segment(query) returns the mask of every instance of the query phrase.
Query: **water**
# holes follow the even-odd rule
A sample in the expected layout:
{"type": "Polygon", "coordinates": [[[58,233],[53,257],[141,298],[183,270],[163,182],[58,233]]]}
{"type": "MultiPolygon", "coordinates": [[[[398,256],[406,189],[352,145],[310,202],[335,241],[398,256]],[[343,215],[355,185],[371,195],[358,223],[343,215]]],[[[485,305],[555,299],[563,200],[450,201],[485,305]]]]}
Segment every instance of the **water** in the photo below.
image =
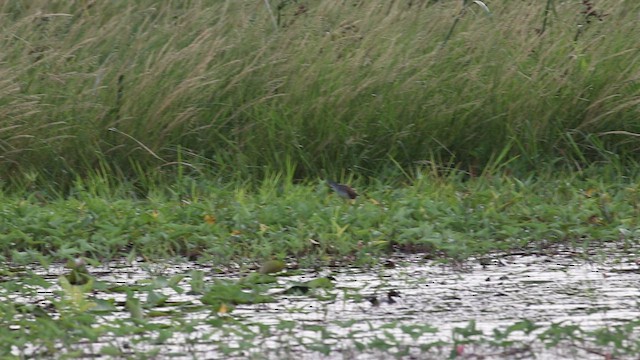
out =
{"type": "MultiPolygon", "coordinates": [[[[472,259],[454,266],[424,260],[419,256],[395,256],[388,260],[396,266],[390,269],[382,266],[374,269],[335,268],[278,277],[278,285],[266,290],[278,301],[270,303],[239,305],[230,313],[221,315],[200,303],[200,295],[191,295],[166,286],[153,290],[169,297],[163,307],[148,322],[173,327],[179,324],[190,331],[174,331],[159,343],[157,329],[151,330],[146,335],[104,336],[98,341],[76,344],[71,346],[88,357],[99,352],[106,343],[132,355],[157,350],[156,358],[215,358],[382,359],[394,356],[405,358],[444,358],[456,350],[461,356],[503,359],[523,358],[553,359],[562,358],[603,359],[613,350],[606,344],[584,344],[566,340],[547,349],[539,336],[555,324],[562,326],[577,325],[582,333],[623,325],[640,318],[639,268],[635,251],[622,253],[612,248],[605,257],[598,248],[586,253],[562,249],[551,255],[495,255],[486,259],[472,259]],[[282,294],[283,290],[294,284],[328,275],[336,286],[332,289],[316,291],[316,296],[282,294]],[[526,318],[540,327],[529,332],[515,331],[508,339],[517,342],[511,346],[490,346],[495,329],[502,331],[526,318]],[[479,335],[461,336],[464,328],[479,335]],[[445,346],[424,346],[441,341],[445,346]],[[389,301],[389,292],[400,294],[389,301]],[[453,344],[456,340],[461,342],[457,349],[453,344]],[[217,322],[221,317],[227,320],[221,324],[217,322]],[[476,327],[468,328],[473,320],[476,327]]],[[[162,276],[166,278],[198,269],[205,273],[205,284],[216,279],[239,279],[243,273],[216,274],[206,266],[190,263],[168,265],[139,263],[131,264],[114,263],[99,267],[89,267],[90,273],[99,281],[127,286],[139,285],[162,276]]],[[[0,300],[37,304],[43,308],[58,296],[57,277],[69,271],[60,265],[34,271],[54,286],[47,289],[30,286],[35,292],[20,295],[0,289],[0,300]]],[[[90,297],[113,300],[117,310],[99,318],[97,322],[129,321],[130,313],[125,309],[126,294],[94,291],[90,297]]],[[[184,290],[190,290],[188,275],[177,285],[184,290]]],[[[628,341],[638,341],[638,331],[634,328],[628,341]]],[[[144,304],[148,292],[142,291],[136,295],[144,304]]],[[[35,354],[36,347],[24,349],[26,355],[35,354]]]]}

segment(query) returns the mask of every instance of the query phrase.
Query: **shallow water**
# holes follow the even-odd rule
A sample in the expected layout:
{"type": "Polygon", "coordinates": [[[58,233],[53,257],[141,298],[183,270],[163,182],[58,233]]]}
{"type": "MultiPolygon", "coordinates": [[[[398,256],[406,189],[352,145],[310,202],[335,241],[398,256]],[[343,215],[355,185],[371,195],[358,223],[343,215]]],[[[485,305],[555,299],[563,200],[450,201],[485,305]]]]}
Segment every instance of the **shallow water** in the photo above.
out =
{"type": "MultiPolygon", "coordinates": [[[[413,256],[396,256],[390,259],[393,268],[380,267],[375,269],[337,268],[278,277],[278,286],[269,290],[277,302],[237,306],[231,313],[221,315],[235,320],[222,326],[213,322],[219,316],[209,308],[200,306],[200,295],[190,295],[165,287],[155,291],[169,296],[166,306],[159,310],[174,315],[156,316],[149,322],[168,325],[187,322],[194,325],[190,332],[176,332],[158,344],[133,336],[115,337],[73,346],[87,356],[98,353],[104,344],[117,344],[132,354],[157,350],[156,358],[333,358],[380,359],[392,356],[421,359],[447,357],[454,348],[464,357],[554,359],[558,358],[601,359],[611,350],[605,346],[565,344],[547,349],[538,336],[554,324],[577,325],[583,332],[612,327],[640,318],[639,268],[635,251],[622,253],[614,249],[606,249],[606,257],[597,248],[589,252],[559,251],[551,255],[495,255],[486,260],[471,259],[455,266],[440,264],[413,256]],[[509,339],[517,342],[511,347],[489,346],[486,340],[475,345],[464,341],[481,338],[492,339],[494,329],[502,330],[526,318],[541,327],[528,333],[520,331],[511,334],[509,339]],[[327,275],[332,276],[335,288],[320,293],[327,299],[304,295],[286,295],[279,292],[293,284],[327,275]],[[468,327],[473,320],[478,336],[461,337],[459,329],[468,327]],[[387,295],[391,290],[401,294],[389,304],[387,295]],[[381,345],[358,349],[358,344],[369,344],[377,342],[381,345]],[[420,347],[441,340],[445,346],[420,347]],[[456,340],[461,345],[457,349],[452,345],[456,340]]],[[[187,274],[195,268],[205,272],[205,284],[215,278],[238,279],[241,274],[214,274],[208,267],[192,263],[168,265],[139,263],[129,265],[115,263],[107,266],[89,267],[89,271],[98,281],[132,286],[164,275],[187,274]]],[[[58,276],[68,271],[60,265],[33,271],[54,285],[48,289],[40,289],[27,297],[0,289],[0,300],[38,304],[45,309],[49,298],[56,297],[58,276]]],[[[124,322],[130,315],[123,305],[127,297],[123,293],[94,292],[94,298],[114,299],[120,310],[99,318],[102,324],[119,319],[124,322]]],[[[22,351],[27,356],[36,349],[27,347],[22,351]]],[[[179,284],[188,290],[189,277],[179,284]]],[[[638,341],[638,331],[633,330],[633,341],[638,341]]],[[[137,295],[144,303],[146,291],[137,295]]]]}

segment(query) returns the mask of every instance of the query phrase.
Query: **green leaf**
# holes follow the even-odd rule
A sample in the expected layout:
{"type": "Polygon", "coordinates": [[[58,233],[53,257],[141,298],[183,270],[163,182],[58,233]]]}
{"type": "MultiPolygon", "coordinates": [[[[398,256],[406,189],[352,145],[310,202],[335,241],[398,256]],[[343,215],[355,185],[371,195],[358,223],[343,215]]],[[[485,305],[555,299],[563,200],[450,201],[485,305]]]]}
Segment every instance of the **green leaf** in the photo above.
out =
{"type": "Polygon", "coordinates": [[[282,271],[285,267],[286,266],[284,262],[279,260],[270,260],[263,263],[258,272],[261,274],[267,274],[276,273],[282,271]]]}
{"type": "Polygon", "coordinates": [[[236,305],[241,304],[252,304],[270,302],[274,299],[270,296],[260,294],[254,291],[244,291],[242,286],[223,282],[218,282],[209,288],[207,292],[202,296],[201,301],[205,304],[213,306],[214,308],[218,308],[223,304],[232,304],[236,305]]]}
{"type": "Polygon", "coordinates": [[[132,319],[137,320],[144,320],[144,311],[142,306],[140,300],[134,297],[132,293],[127,294],[127,299],[125,303],[125,307],[130,313],[132,319]]]}

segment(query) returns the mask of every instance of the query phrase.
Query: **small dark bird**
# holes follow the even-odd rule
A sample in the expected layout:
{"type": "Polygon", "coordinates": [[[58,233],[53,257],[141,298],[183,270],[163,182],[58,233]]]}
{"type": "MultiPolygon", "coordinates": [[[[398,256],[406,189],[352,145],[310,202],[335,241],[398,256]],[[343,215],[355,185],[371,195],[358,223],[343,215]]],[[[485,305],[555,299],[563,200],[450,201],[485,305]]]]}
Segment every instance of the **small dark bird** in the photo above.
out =
{"type": "MultiPolygon", "coordinates": [[[[396,297],[401,297],[400,293],[395,290],[391,290],[386,293],[388,294],[387,295],[386,304],[391,305],[396,303],[397,301],[393,298],[396,297]]],[[[366,298],[371,304],[373,307],[377,307],[381,305],[382,303],[375,294],[367,297],[366,298]]]]}
{"type": "Polygon", "coordinates": [[[339,184],[330,180],[327,180],[327,184],[340,196],[346,199],[355,200],[358,195],[355,190],[347,185],[341,184],[339,184]]]}

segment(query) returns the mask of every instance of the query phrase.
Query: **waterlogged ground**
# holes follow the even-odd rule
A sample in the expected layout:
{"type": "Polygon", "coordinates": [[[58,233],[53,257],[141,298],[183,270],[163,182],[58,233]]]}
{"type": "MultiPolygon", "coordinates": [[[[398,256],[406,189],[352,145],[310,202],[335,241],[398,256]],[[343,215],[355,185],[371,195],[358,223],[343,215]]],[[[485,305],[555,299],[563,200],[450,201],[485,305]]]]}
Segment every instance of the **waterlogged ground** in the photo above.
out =
{"type": "Polygon", "coordinates": [[[18,357],[46,356],[90,358],[96,356],[136,358],[217,358],[380,359],[392,357],[421,359],[446,357],[503,359],[524,358],[550,359],[563,358],[586,359],[637,358],[640,348],[640,268],[636,249],[620,249],[612,246],[585,251],[562,249],[543,254],[501,254],[453,265],[424,260],[418,256],[395,256],[374,269],[333,268],[316,271],[289,270],[274,276],[241,274],[192,263],[169,265],[140,262],[87,267],[92,279],[88,286],[69,286],[60,276],[71,271],[62,265],[31,269],[15,269],[1,278],[0,302],[14,306],[3,314],[3,330],[11,345],[8,354],[18,357]],[[255,295],[240,300],[232,293],[243,282],[242,293],[255,295]],[[56,326],[63,330],[52,329],[46,341],[46,328],[56,326]]]}

